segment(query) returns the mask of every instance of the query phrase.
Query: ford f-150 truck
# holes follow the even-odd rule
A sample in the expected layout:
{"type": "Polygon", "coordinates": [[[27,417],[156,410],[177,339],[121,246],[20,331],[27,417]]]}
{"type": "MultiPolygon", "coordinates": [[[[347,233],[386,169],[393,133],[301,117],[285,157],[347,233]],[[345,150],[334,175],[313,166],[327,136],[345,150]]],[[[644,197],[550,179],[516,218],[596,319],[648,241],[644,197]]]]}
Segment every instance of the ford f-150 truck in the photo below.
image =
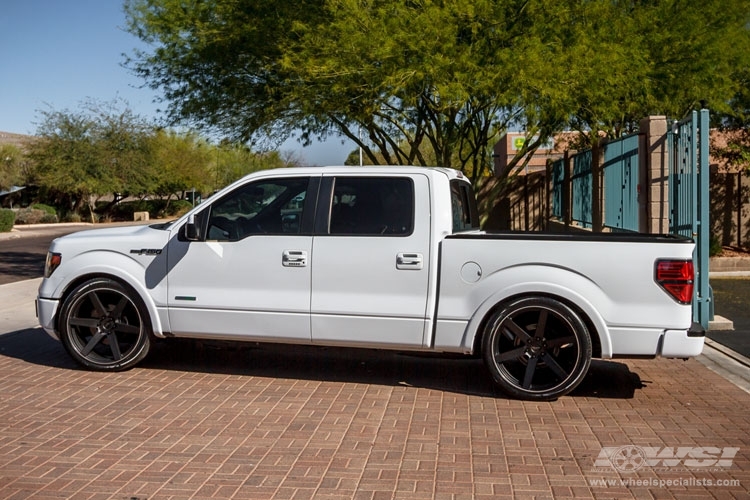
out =
{"type": "Polygon", "coordinates": [[[113,371],[131,368],[144,358],[156,338],[172,337],[339,346],[481,355],[496,385],[516,398],[551,400],[573,390],[585,377],[592,357],[689,357],[701,354],[705,332],[692,323],[693,273],[693,241],[672,236],[485,233],[479,230],[477,207],[470,183],[457,170],[416,167],[322,167],[272,170],[251,174],[220,191],[175,222],[84,231],[53,240],[36,302],[41,326],[61,342],[77,362],[92,370],[113,371]]]}

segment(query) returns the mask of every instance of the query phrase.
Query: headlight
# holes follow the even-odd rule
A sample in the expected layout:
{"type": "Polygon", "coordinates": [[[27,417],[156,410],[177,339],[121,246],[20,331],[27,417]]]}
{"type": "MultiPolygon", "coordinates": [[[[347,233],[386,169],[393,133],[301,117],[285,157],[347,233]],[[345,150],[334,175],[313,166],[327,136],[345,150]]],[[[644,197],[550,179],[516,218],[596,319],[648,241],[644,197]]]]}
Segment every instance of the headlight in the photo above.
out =
{"type": "Polygon", "coordinates": [[[48,279],[61,263],[62,257],[60,253],[48,252],[45,263],[45,268],[44,277],[48,279]]]}

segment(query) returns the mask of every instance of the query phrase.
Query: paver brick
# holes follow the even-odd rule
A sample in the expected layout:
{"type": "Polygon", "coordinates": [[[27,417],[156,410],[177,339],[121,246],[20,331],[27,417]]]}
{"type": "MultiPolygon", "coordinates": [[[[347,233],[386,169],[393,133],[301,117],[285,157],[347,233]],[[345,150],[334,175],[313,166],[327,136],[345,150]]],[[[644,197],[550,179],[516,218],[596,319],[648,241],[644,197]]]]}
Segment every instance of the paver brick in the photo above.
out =
{"type": "Polygon", "coordinates": [[[37,329],[29,333],[0,335],[0,498],[216,499],[221,498],[275,499],[428,498],[750,498],[750,395],[693,360],[593,361],[590,375],[574,393],[550,404],[508,400],[494,390],[480,361],[426,358],[384,352],[271,346],[193,351],[190,343],[165,343],[140,367],[116,375],[77,370],[59,344],[37,329]],[[594,470],[594,464],[604,446],[739,448],[731,467],[708,471],[645,467],[629,474],[612,467],[594,470]],[[736,482],[726,486],[687,485],[659,486],[658,481],[678,478],[736,482]],[[618,480],[656,480],[657,486],[623,486],[618,480]],[[593,485],[592,480],[611,480],[612,484],[593,485]]]}

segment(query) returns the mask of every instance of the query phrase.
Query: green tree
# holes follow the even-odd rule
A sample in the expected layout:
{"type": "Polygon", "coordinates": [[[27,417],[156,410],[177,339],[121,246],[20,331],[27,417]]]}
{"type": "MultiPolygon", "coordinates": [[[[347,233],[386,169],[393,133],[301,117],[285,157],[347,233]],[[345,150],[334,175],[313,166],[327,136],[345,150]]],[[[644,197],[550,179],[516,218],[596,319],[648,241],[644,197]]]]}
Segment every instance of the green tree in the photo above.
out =
{"type": "Polygon", "coordinates": [[[729,167],[739,170],[743,170],[750,175],[750,66],[740,72],[742,84],[737,93],[730,102],[730,111],[713,116],[714,125],[722,132],[720,140],[712,141],[711,148],[712,154],[723,159],[729,167]]]}
{"type": "Polygon", "coordinates": [[[26,162],[23,152],[17,146],[10,144],[4,144],[0,146],[0,190],[8,190],[11,186],[23,183],[25,182],[25,166],[26,162]]]}
{"type": "Polygon", "coordinates": [[[67,201],[69,211],[78,212],[87,204],[92,221],[95,221],[94,209],[96,198],[106,194],[114,194],[115,198],[125,194],[137,194],[149,192],[155,187],[155,173],[151,162],[150,137],[152,129],[144,119],[134,114],[129,108],[119,109],[116,103],[98,103],[93,101],[84,104],[79,111],[57,111],[52,109],[41,112],[42,120],[37,132],[38,139],[30,144],[29,155],[35,165],[35,181],[52,196],[67,201]]]}
{"type": "Polygon", "coordinates": [[[732,97],[744,84],[738,70],[750,66],[750,3],[746,0],[708,0],[700,3],[675,0],[664,0],[653,2],[588,2],[587,14],[569,26],[578,42],[578,49],[570,55],[585,58],[591,62],[581,73],[571,77],[570,95],[576,108],[570,126],[581,131],[598,131],[603,133],[582,135],[588,142],[601,136],[616,137],[637,131],[638,121],[649,115],[664,115],[678,120],[696,108],[707,107],[722,114],[730,111],[732,97]],[[586,34],[595,33],[595,38],[586,34]]]}
{"type": "Polygon", "coordinates": [[[309,0],[297,2],[257,2],[249,0],[126,0],[129,31],[154,46],[153,52],[136,52],[128,65],[153,88],[163,89],[171,120],[217,129],[231,138],[283,137],[298,129],[306,141],[342,133],[362,148],[370,163],[429,164],[458,167],[476,180],[489,170],[492,144],[508,129],[524,130],[527,139],[510,165],[519,166],[554,133],[571,126],[584,131],[603,131],[608,135],[622,134],[646,114],[666,114],[678,117],[704,100],[710,106],[723,107],[738,87],[733,70],[748,61],[748,0],[709,0],[700,3],[671,0],[654,1],[508,0],[454,0],[441,2],[390,0],[309,0]]]}
{"type": "Polygon", "coordinates": [[[173,195],[180,199],[184,192],[194,189],[198,192],[209,192],[212,185],[209,178],[209,174],[213,155],[212,151],[213,147],[206,141],[191,133],[180,134],[173,131],[162,130],[156,133],[153,138],[152,149],[152,160],[158,172],[155,193],[160,196],[167,196],[167,204],[173,195]]]}
{"type": "Polygon", "coordinates": [[[223,141],[219,145],[215,146],[212,154],[215,158],[211,175],[213,189],[218,190],[252,172],[277,168],[299,166],[297,160],[293,157],[284,157],[278,151],[253,152],[248,146],[227,141],[223,141]]]}

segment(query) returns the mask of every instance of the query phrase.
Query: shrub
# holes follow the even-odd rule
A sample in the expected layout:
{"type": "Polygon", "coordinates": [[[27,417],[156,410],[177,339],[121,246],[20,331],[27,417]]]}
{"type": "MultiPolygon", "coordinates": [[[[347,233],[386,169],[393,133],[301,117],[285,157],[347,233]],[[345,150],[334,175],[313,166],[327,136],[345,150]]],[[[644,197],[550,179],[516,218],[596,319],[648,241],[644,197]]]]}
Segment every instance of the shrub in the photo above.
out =
{"type": "Polygon", "coordinates": [[[8,209],[0,209],[0,232],[9,232],[13,227],[15,222],[16,216],[15,211],[8,209]]]}
{"type": "Polygon", "coordinates": [[[723,249],[722,248],[721,241],[714,235],[710,235],[709,252],[710,257],[716,256],[721,254],[723,249]]]}
{"type": "Polygon", "coordinates": [[[35,204],[34,204],[29,207],[30,208],[43,211],[47,214],[52,215],[57,215],[56,209],[53,207],[45,204],[39,203],[35,204]]]}
{"type": "Polygon", "coordinates": [[[59,221],[58,216],[55,214],[45,213],[42,217],[40,222],[43,223],[58,223],[59,221]]]}
{"type": "Polygon", "coordinates": [[[78,223],[80,223],[82,220],[81,216],[77,213],[73,212],[70,212],[64,216],[62,220],[65,222],[78,223]]]}
{"type": "Polygon", "coordinates": [[[19,209],[16,215],[16,223],[19,224],[54,223],[58,222],[58,217],[54,214],[50,214],[41,209],[29,208],[19,209]]]}
{"type": "Polygon", "coordinates": [[[174,200],[162,211],[161,215],[168,217],[178,217],[186,213],[193,208],[192,203],[186,200],[174,200]]]}

